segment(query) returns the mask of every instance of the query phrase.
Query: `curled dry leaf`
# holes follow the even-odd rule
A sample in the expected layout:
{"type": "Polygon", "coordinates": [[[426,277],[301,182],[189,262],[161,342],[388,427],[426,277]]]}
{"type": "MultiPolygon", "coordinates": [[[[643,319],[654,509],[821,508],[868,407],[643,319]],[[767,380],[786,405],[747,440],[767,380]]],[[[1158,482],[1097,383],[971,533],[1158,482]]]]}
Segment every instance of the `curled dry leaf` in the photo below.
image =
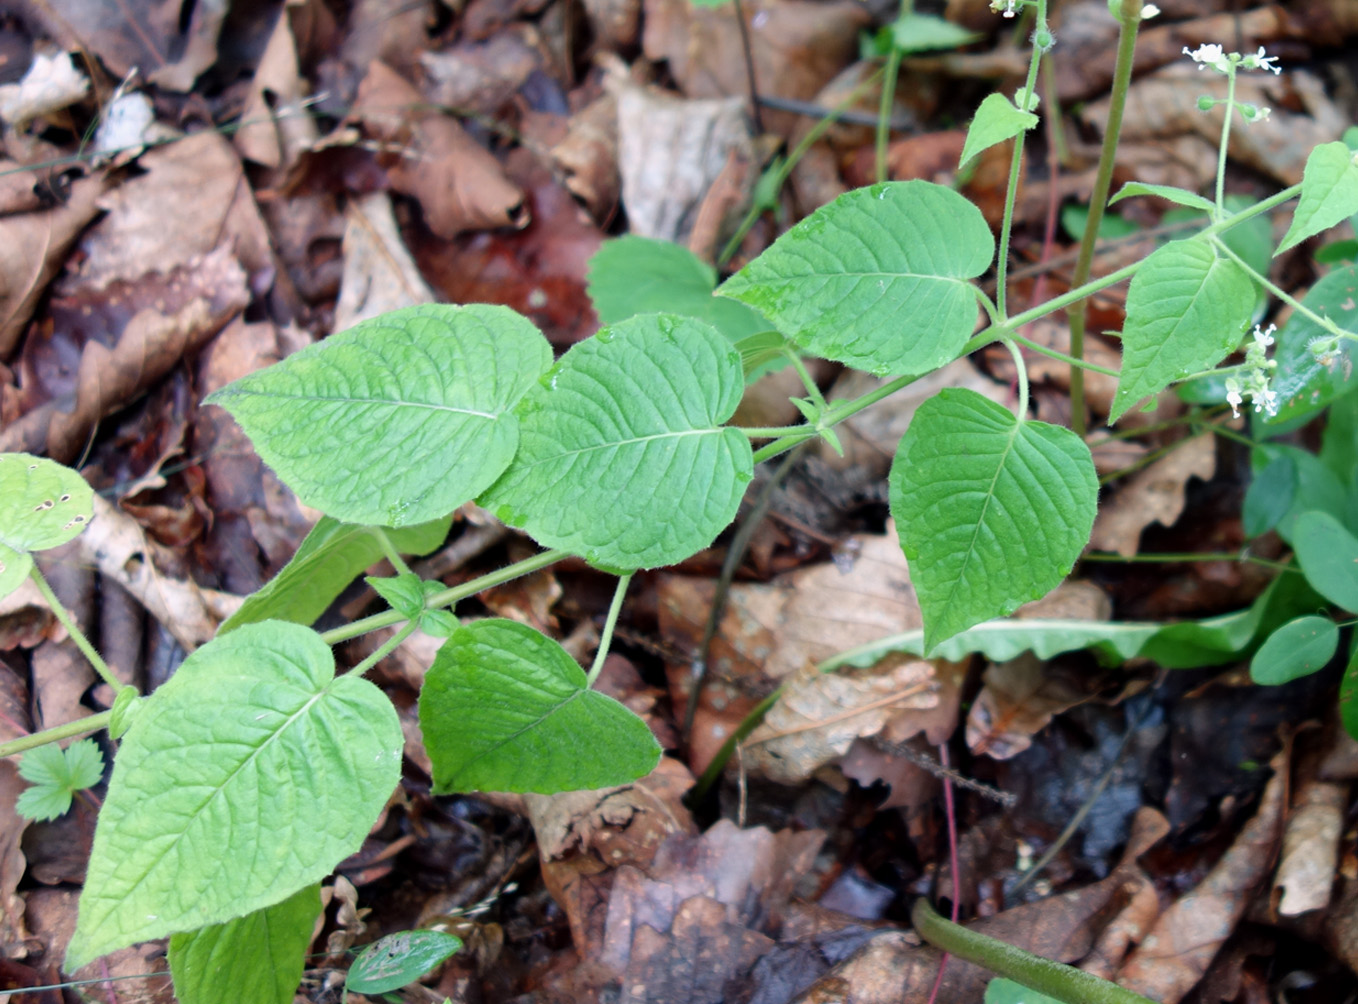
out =
{"type": "Polygon", "coordinates": [[[1160,917],[1152,930],[1119,971],[1117,981],[1124,987],[1167,1004],[1177,1004],[1201,978],[1219,948],[1235,929],[1257,887],[1267,876],[1278,847],[1286,805],[1288,762],[1284,753],[1277,754],[1270,763],[1273,774],[1265,789],[1258,808],[1220,861],[1197,887],[1180,897],[1160,917]]]}
{"type": "Polygon", "coordinates": [[[65,108],[83,99],[89,87],[89,79],[76,68],[68,52],[38,53],[22,79],[17,83],[0,85],[0,120],[20,128],[29,121],[65,108]]]}
{"type": "Polygon", "coordinates": [[[449,241],[464,231],[508,226],[521,227],[529,223],[521,191],[507,179],[498,161],[451,117],[428,109],[418,90],[382,62],[372,62],[359,89],[350,117],[361,124],[366,135],[388,146],[391,158],[388,173],[393,189],[419,201],[431,231],[449,241]]]}
{"type": "Polygon", "coordinates": [[[845,669],[823,674],[810,665],[787,681],[782,695],[744,745],[744,766],[778,782],[793,784],[808,779],[816,770],[846,753],[855,740],[878,734],[889,718],[906,708],[929,709],[939,705],[934,665],[924,660],[894,657],[868,670],[845,669]]]}
{"type": "Polygon", "coordinates": [[[319,136],[314,118],[302,107],[308,88],[300,72],[296,43],[293,34],[288,5],[280,11],[269,41],[255,71],[240,119],[242,124],[233,138],[236,148],[244,158],[274,169],[290,170],[319,136]]]}
{"type": "Polygon", "coordinates": [[[550,155],[564,173],[567,188],[584,202],[596,219],[605,219],[616,208],[620,194],[620,181],[618,167],[618,123],[617,100],[613,94],[603,94],[569,119],[567,135],[552,147],[550,155]]]}
{"type": "Polygon", "coordinates": [[[1283,837],[1282,852],[1274,882],[1283,892],[1277,909],[1282,916],[1293,916],[1327,907],[1337,870],[1339,846],[1348,800],[1348,784],[1313,779],[1303,784],[1296,797],[1283,837]]]}
{"type": "Polygon", "coordinates": [[[334,331],[343,331],[366,319],[403,307],[432,302],[436,299],[433,291],[424,280],[401,239],[392,210],[389,196],[382,191],[351,200],[345,212],[346,224],[343,241],[344,264],[339,299],[335,308],[334,331]]]}
{"type": "Polygon", "coordinates": [[[1193,476],[1207,482],[1215,472],[1216,451],[1215,436],[1205,433],[1176,445],[1170,452],[1133,475],[1108,502],[1100,507],[1091,536],[1090,546],[1097,550],[1113,551],[1130,558],[1138,552],[1142,531],[1153,522],[1172,527],[1183,512],[1187,482],[1193,476]]]}

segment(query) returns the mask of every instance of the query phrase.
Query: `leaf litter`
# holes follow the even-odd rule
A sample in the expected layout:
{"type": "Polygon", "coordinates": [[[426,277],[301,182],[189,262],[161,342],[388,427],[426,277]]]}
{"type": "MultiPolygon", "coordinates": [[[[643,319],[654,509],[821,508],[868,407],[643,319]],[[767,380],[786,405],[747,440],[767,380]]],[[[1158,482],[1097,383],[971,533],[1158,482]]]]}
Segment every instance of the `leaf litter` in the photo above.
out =
{"type": "MultiPolygon", "coordinates": [[[[414,644],[378,676],[396,702],[409,756],[404,780],[363,849],[328,885],[303,995],[319,1003],[349,949],[416,922],[481,924],[478,951],[446,962],[425,990],[459,999],[698,1001],[925,1000],[938,972],[937,952],[917,945],[905,922],[911,898],[951,888],[939,789],[959,784],[963,905],[983,930],[1177,1001],[1199,984],[1223,1000],[1244,1000],[1287,977],[1259,969],[1261,956],[1318,936],[1308,978],[1353,990],[1358,870],[1345,840],[1351,788],[1313,686],[1268,692],[1204,670],[1163,679],[1150,666],[1099,667],[1083,657],[952,663],[903,657],[825,675],[816,666],[841,651],[920,626],[908,570],[874,489],[914,407],[902,394],[844,429],[848,453],[808,459],[776,501],[724,603],[689,735],[682,720],[726,542],[672,571],[641,577],[600,685],[642,715],[670,752],[651,776],[623,789],[548,797],[431,798],[413,705],[430,647],[414,644]],[[726,768],[716,797],[690,806],[694,780],[759,702],[781,695],[726,768]],[[1092,806],[1071,839],[1057,840],[1081,802],[1092,806]],[[1012,890],[1045,850],[1051,860],[1017,895],[1012,890]]],[[[655,231],[711,256],[748,206],[770,145],[802,139],[811,122],[795,102],[832,106],[869,75],[857,39],[875,15],[860,4],[771,0],[745,5],[761,105],[754,130],[736,9],[669,0],[590,0],[573,13],[561,2],[354,3],[346,13],[312,0],[266,9],[72,2],[21,4],[0,37],[17,58],[0,69],[6,156],[0,191],[0,446],[79,462],[100,494],[92,529],[49,570],[63,597],[101,636],[119,677],[157,683],[291,556],[314,517],[278,482],[231,423],[197,404],[205,393],[369,315],[415,302],[493,300],[524,310],[561,349],[594,331],[585,264],[607,234],[655,231]],[[125,115],[135,126],[95,161],[80,140],[125,115]]],[[[1217,121],[1186,98],[1213,84],[1179,62],[1180,49],[1230,32],[1316,64],[1285,77],[1241,80],[1242,97],[1276,108],[1269,123],[1233,134],[1232,169],[1293,183],[1312,144],[1335,138],[1353,116],[1322,86],[1326,52],[1358,30],[1339,4],[1247,9],[1169,3],[1144,34],[1120,172],[1197,189],[1212,173],[1217,121]]],[[[57,822],[30,826],[12,811],[24,785],[11,763],[0,769],[0,931],[8,986],[57,982],[93,817],[80,796],[57,822]]],[[[1191,438],[1164,457],[1105,446],[1102,474],[1133,466],[1096,530],[1100,547],[1130,555],[1185,534],[1237,543],[1232,507],[1212,500],[1240,488],[1233,462],[1191,438]]],[[[1022,72],[1014,47],[1001,40],[906,61],[894,111],[914,133],[892,137],[889,176],[952,182],[966,110],[950,94],[1022,72]]],[[[31,597],[0,609],[0,718],[5,738],[95,712],[112,698],[31,597]]],[[[1091,159],[1084,143],[1101,128],[1113,39],[1103,2],[1064,5],[1053,85],[1062,103],[1081,102],[1070,162],[1052,182],[1030,161],[1020,224],[1039,225],[1050,193],[1087,200],[1091,159]]],[[[872,177],[872,129],[838,125],[808,156],[741,246],[746,257],[825,200],[872,177]]],[[[485,611],[550,629],[586,658],[607,596],[596,572],[571,564],[486,596],[485,611]]],[[[1260,581],[1199,571],[1185,577],[1098,576],[1083,585],[1086,618],[1138,610],[1198,618],[1258,589],[1260,581]]],[[[476,546],[483,524],[468,510],[430,566],[451,585],[492,566],[517,542],[498,531],[476,546]]],[[[143,978],[90,990],[169,1000],[158,946],[127,949],[76,975],[143,978]]],[[[938,379],[1011,403],[1004,358],[959,363],[938,379]]],[[[937,1000],[979,1000],[986,976],[952,961],[937,1000]]],[[[1008,163],[1000,156],[962,183],[993,214],[1008,163]]],[[[1039,415],[1059,406],[1067,374],[1046,362],[1031,369],[1039,415]]],[[[953,2],[951,19],[990,32],[985,5],[953,2]]],[[[1122,308],[1113,295],[1092,308],[1114,328],[1122,308]]],[[[1091,404],[1102,415],[1113,397],[1093,379],[1091,404]]],[[[1059,349],[1063,330],[1029,332],[1059,349]]],[[[855,99],[871,115],[881,93],[855,99]]]]}

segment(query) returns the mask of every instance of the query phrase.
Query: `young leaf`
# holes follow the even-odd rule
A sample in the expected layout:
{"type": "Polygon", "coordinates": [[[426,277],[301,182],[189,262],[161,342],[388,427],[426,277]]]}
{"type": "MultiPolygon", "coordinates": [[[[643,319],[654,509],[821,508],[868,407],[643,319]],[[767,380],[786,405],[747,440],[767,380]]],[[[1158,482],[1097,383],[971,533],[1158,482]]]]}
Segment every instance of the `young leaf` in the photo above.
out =
{"type": "Polygon", "coordinates": [[[965,198],[950,189],[923,180],[881,184],[848,192],[803,220],[719,288],[718,293],[746,302],[774,321],[779,330],[808,352],[881,375],[926,373],[954,359],[974,329],[978,310],[977,291],[969,280],[987,270],[994,256],[994,238],[981,212],[965,198]]]}
{"type": "Polygon", "coordinates": [[[959,162],[959,169],[964,167],[974,157],[989,147],[1002,143],[1037,125],[1039,121],[1038,115],[1020,109],[1005,95],[993,92],[982,101],[968,130],[959,162]]]}
{"type": "Polygon", "coordinates": [[[399,527],[442,517],[489,486],[512,459],[518,440],[517,421],[510,411],[551,362],[550,345],[529,321],[506,307],[422,305],[373,318],[214,392],[205,400],[227,408],[250,437],[259,454],[306,503],[343,522],[399,527]]]}
{"type": "Polygon", "coordinates": [[[20,815],[33,820],[50,820],[65,814],[69,810],[74,793],[98,784],[104,773],[104,759],[96,743],[91,739],[83,739],[73,743],[64,751],[54,743],[37,747],[24,754],[19,764],[19,775],[31,783],[18,797],[16,809],[20,815]]]}
{"type": "Polygon", "coordinates": [[[1297,519],[1293,531],[1293,543],[1302,570],[1311,586],[1324,597],[1342,609],[1352,612],[1358,611],[1358,539],[1328,513],[1320,511],[1307,511],[1297,519]]]}
{"type": "Polygon", "coordinates": [[[0,454],[0,598],[15,590],[30,573],[34,563],[29,552],[57,547],[78,536],[88,523],[93,511],[93,491],[78,472],[50,460],[23,453],[0,454]]]}
{"type": "Polygon", "coordinates": [[[292,1004],[303,972],[306,953],[321,906],[319,885],[312,883],[283,901],[226,922],[171,936],[168,955],[176,999],[183,1004],[292,1004]]]}
{"type": "Polygon", "coordinates": [[[889,27],[893,46],[905,54],[945,49],[957,48],[979,40],[983,36],[935,15],[916,13],[912,11],[901,15],[889,27]]]}
{"type": "Polygon", "coordinates": [[[923,613],[928,649],[981,621],[1010,614],[1022,604],[1046,594],[1069,573],[1090,535],[1097,505],[1097,479],[1088,447],[1070,430],[1038,422],[1019,422],[1009,411],[972,390],[947,389],[920,406],[899,445],[890,476],[890,503],[923,613]]]}
{"type": "Polygon", "coordinates": [[[1212,213],[1215,209],[1215,205],[1211,200],[1187,190],[1169,186],[1149,184],[1137,182],[1127,182],[1109,201],[1110,205],[1126,198],[1145,195],[1156,196],[1182,206],[1201,210],[1206,213],[1212,213]]]}
{"type": "MultiPolygon", "coordinates": [[[[1327,332],[1300,311],[1295,311],[1278,333],[1275,357],[1278,366],[1272,384],[1280,399],[1277,415],[1265,420],[1269,425],[1290,422],[1319,413],[1339,398],[1358,389],[1358,376],[1354,371],[1356,359],[1352,343],[1346,339],[1338,342],[1334,359],[1327,362],[1319,360],[1310,348],[1314,341],[1330,337],[1327,332]]],[[[1311,311],[1332,321],[1343,331],[1358,332],[1358,303],[1353,294],[1358,282],[1358,268],[1347,266],[1330,271],[1313,285],[1301,303],[1311,311]]]]}
{"type": "Polygon", "coordinates": [[[462,940],[453,935],[435,930],[412,930],[390,934],[369,945],[355,959],[346,977],[345,987],[348,991],[368,995],[394,991],[413,982],[443,962],[462,947],[462,940]]]}
{"type": "Polygon", "coordinates": [[[586,687],[586,674],[559,644],[524,624],[502,619],[485,619],[458,629],[439,651],[426,676],[419,703],[420,724],[434,769],[434,790],[440,793],[480,790],[549,793],[623,785],[651,772],[662,751],[644,722],[619,702],[586,687]]]}
{"type": "Polygon", "coordinates": [[[108,728],[110,737],[115,740],[121,739],[142,707],[142,698],[133,687],[123,687],[116,695],[110,711],[111,715],[108,728]]]}
{"type": "Polygon", "coordinates": [[[1123,362],[1119,384],[1109,418],[1110,424],[1147,396],[1155,394],[1175,380],[1211,367],[1238,347],[1254,303],[1254,288],[1247,274],[1231,260],[1218,257],[1215,249],[1201,240],[1173,241],[1156,250],[1145,260],[1130,284],[1123,334],[1123,362]]]}
{"type": "Polygon", "coordinates": [[[1301,194],[1291,225],[1275,253],[1280,254],[1308,238],[1341,222],[1358,211],[1358,165],[1354,161],[1355,154],[1341,140],[1316,146],[1309,155],[1304,169],[1301,194]]]}
{"type": "Polygon", "coordinates": [[[571,348],[518,407],[522,445],[507,471],[479,500],[501,520],[522,529],[546,547],[566,549],[599,566],[629,570],[673,564],[706,547],[733,518],[754,469],[748,438],[735,429],[721,427],[739,402],[744,384],[738,352],[709,326],[699,321],[665,315],[647,315],[626,320],[571,348]]]}
{"type": "Polygon", "coordinates": [[[1339,638],[1337,626],[1329,618],[1317,616],[1303,616],[1283,625],[1266,640],[1253,657],[1250,667],[1250,676],[1255,683],[1263,685],[1280,685],[1313,673],[1323,668],[1337,650],[1339,638]]]}
{"type": "Polygon", "coordinates": [[[445,517],[415,526],[382,531],[372,527],[343,523],[323,515],[308,534],[287,564],[267,583],[244,601],[241,607],[221,625],[222,634],[244,624],[270,620],[283,620],[306,625],[312,624],[359,574],[382,558],[385,553],[376,534],[384,531],[398,553],[424,555],[441,546],[448,534],[451,517],[445,517]]]}
{"type": "Polygon", "coordinates": [[[773,325],[750,306],[714,295],[716,271],[683,246],[636,235],[605,241],[588,263],[588,292],[603,325],[610,325],[643,313],[670,313],[706,321],[733,342],[772,329],[773,325]]]}
{"type": "Polygon", "coordinates": [[[308,627],[264,621],[218,637],[191,654],[168,682],[150,695],[122,741],[96,831],[76,928],[67,952],[66,967],[71,972],[96,957],[132,943],[217,924],[276,903],[328,874],[338,862],[358,849],[398,781],[403,738],[392,703],[366,679],[335,675],[331,649],[308,627]]]}
{"type": "Polygon", "coordinates": [[[384,578],[371,576],[365,577],[365,582],[395,610],[408,619],[418,619],[424,611],[425,590],[422,580],[414,573],[406,573],[394,577],[384,578]]]}

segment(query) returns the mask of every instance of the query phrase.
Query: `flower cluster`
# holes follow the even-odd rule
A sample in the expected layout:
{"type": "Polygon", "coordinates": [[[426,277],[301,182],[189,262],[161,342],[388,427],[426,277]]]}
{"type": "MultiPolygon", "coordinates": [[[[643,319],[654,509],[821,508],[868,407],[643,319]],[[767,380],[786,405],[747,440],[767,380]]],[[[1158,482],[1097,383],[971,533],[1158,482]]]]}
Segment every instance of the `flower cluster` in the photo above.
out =
{"type": "Polygon", "coordinates": [[[1022,4],[1021,0],[992,0],[990,7],[991,11],[1000,14],[1006,18],[1014,18],[1022,4]]]}
{"type": "Polygon", "coordinates": [[[1227,402],[1231,405],[1234,416],[1239,417],[1239,407],[1246,398],[1252,400],[1256,412],[1261,412],[1273,417],[1278,412],[1278,394],[1269,385],[1269,376],[1276,367],[1276,361],[1267,359],[1267,349],[1274,344],[1273,332],[1277,329],[1271,323],[1266,330],[1255,325],[1252,343],[1247,347],[1243,378],[1229,377],[1225,382],[1227,402]]]}
{"type": "Polygon", "coordinates": [[[1249,69],[1260,69],[1278,74],[1282,71],[1276,64],[1277,57],[1265,56],[1265,49],[1261,46],[1256,54],[1225,53],[1222,45],[1207,43],[1194,50],[1184,47],[1182,51],[1197,63],[1200,70],[1208,66],[1225,75],[1230,75],[1236,68],[1249,69]]]}

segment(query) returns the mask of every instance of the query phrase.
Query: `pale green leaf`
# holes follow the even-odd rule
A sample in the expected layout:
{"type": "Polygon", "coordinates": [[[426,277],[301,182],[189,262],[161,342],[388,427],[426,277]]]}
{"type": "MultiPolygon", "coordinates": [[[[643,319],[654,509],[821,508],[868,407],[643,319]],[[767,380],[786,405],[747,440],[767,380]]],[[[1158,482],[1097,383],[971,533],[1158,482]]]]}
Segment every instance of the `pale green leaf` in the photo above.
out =
{"type": "Polygon", "coordinates": [[[1358,539],[1330,514],[1322,511],[1307,511],[1296,520],[1293,531],[1293,545],[1303,572],[1313,588],[1336,606],[1351,612],[1358,612],[1358,539]]]}
{"type": "Polygon", "coordinates": [[[1003,978],[994,978],[987,986],[984,998],[984,1004],[1064,1004],[1057,999],[1029,988],[1019,983],[1003,978]]]}
{"type": "Polygon", "coordinates": [[[66,813],[76,792],[96,785],[104,774],[104,760],[97,744],[92,739],[83,739],[73,743],[64,750],[54,743],[37,747],[24,754],[19,763],[19,774],[32,785],[20,793],[16,805],[17,812],[26,819],[51,820],[66,813]]]}
{"type": "Polygon", "coordinates": [[[972,390],[948,389],[921,405],[900,443],[890,474],[890,505],[920,602],[928,648],[982,621],[1010,614],[1023,603],[1042,597],[1067,575],[1089,538],[1097,503],[1097,479],[1088,447],[1070,430],[1038,422],[1019,422],[1009,411],[972,390]]]}
{"type": "Polygon", "coordinates": [[[452,517],[445,517],[415,526],[392,530],[342,523],[324,515],[310,531],[294,555],[277,575],[253,594],[221,626],[221,632],[227,632],[244,624],[273,619],[311,625],[359,574],[382,558],[384,554],[378,534],[385,533],[398,553],[425,555],[441,545],[447,536],[452,517]]]}
{"type": "Polygon", "coordinates": [[[1215,210],[1215,205],[1211,200],[1190,191],[1176,187],[1135,182],[1127,182],[1109,201],[1110,205],[1126,198],[1141,196],[1156,196],[1182,206],[1201,210],[1210,214],[1215,210]]]}
{"type": "Polygon", "coordinates": [[[507,472],[479,501],[502,521],[522,529],[545,547],[566,549],[601,567],[630,570],[676,563],[707,546],[733,518],[752,473],[752,454],[747,436],[723,425],[738,405],[744,384],[738,351],[704,322],[667,315],[646,315],[621,322],[572,348],[518,407],[522,445],[507,472]]]}
{"type": "Polygon", "coordinates": [[[0,598],[15,590],[30,573],[34,563],[29,553],[59,546],[78,536],[88,523],[93,511],[93,492],[79,473],[51,460],[23,453],[0,454],[0,598]]]}
{"type": "Polygon", "coordinates": [[[938,16],[910,11],[899,17],[889,26],[894,47],[904,54],[956,48],[978,41],[983,36],[938,16]]]}
{"type": "Polygon", "coordinates": [[[1013,138],[1023,132],[1035,127],[1039,121],[1038,116],[1030,112],[1021,110],[1005,95],[993,92],[982,101],[968,130],[958,168],[964,167],[974,157],[984,150],[1013,138]]]}
{"type": "Polygon", "coordinates": [[[67,952],[66,969],[71,972],[98,956],[133,943],[221,923],[278,902],[328,874],[338,862],[358,850],[398,780],[403,737],[392,703],[370,682],[354,676],[335,677],[332,652],[314,631],[298,625],[272,621],[244,626],[203,646],[188,657],[170,680],[151,695],[123,738],[96,831],[76,929],[67,952]]]}
{"type": "Polygon", "coordinates": [[[512,408],[551,362],[551,347],[529,321],[506,307],[420,305],[373,318],[214,392],[206,401],[226,407],[250,437],[258,453],[306,503],[343,522],[403,527],[444,516],[492,484],[513,457],[519,436],[512,408]]]}
{"type": "Polygon", "coordinates": [[[414,573],[405,573],[397,576],[385,578],[371,576],[365,577],[365,582],[396,611],[408,619],[417,619],[424,611],[426,592],[422,580],[414,573]]]}
{"type": "Polygon", "coordinates": [[[419,706],[421,728],[434,769],[434,789],[441,793],[481,790],[549,793],[621,785],[648,774],[657,764],[662,751],[644,722],[619,702],[586,687],[586,675],[559,644],[526,625],[503,619],[486,619],[461,627],[440,649],[425,679],[419,706]]]}
{"type": "Polygon", "coordinates": [[[1211,245],[1199,240],[1178,240],[1157,249],[1143,263],[1130,284],[1123,334],[1123,360],[1119,384],[1109,418],[1110,424],[1149,395],[1156,394],[1172,382],[1211,367],[1239,346],[1244,328],[1251,315],[1255,293],[1248,275],[1231,260],[1218,257],[1211,245]]]}
{"type": "Polygon", "coordinates": [[[319,885],[311,884],[281,902],[226,922],[171,936],[168,955],[175,995],[180,1004],[292,1004],[304,970],[305,956],[321,906],[319,885]]]}
{"type": "Polygon", "coordinates": [[[773,325],[753,308],[727,298],[715,296],[716,271],[683,246],[637,235],[630,235],[606,241],[589,261],[587,278],[589,295],[601,322],[608,326],[638,314],[655,313],[675,314],[706,321],[733,342],[771,329],[773,325]]]}
{"type": "Polygon", "coordinates": [[[110,737],[115,740],[121,739],[142,707],[142,696],[132,687],[125,687],[118,691],[111,708],[108,729],[110,737]]]}
{"type": "Polygon", "coordinates": [[[978,311],[977,291],[970,281],[991,266],[995,242],[983,215],[970,201],[948,188],[919,180],[887,183],[850,191],[801,221],[721,287],[718,292],[750,304],[775,322],[777,328],[809,353],[849,364],[877,375],[926,373],[954,359],[974,330],[978,311]]]}
{"type": "Polygon", "coordinates": [[[1263,685],[1280,685],[1318,671],[1325,666],[1337,650],[1339,638],[1337,626],[1329,618],[1317,616],[1304,616],[1283,625],[1268,638],[1255,654],[1250,665],[1250,676],[1255,683],[1263,685]]]}
{"type": "Polygon", "coordinates": [[[390,934],[369,945],[356,957],[346,976],[345,986],[348,991],[370,995],[396,990],[413,982],[440,964],[462,947],[462,940],[455,936],[438,930],[421,929],[390,934]]]}
{"type": "MultiPolygon", "coordinates": [[[[1317,414],[1339,398],[1358,389],[1358,376],[1354,371],[1358,357],[1350,340],[1339,340],[1336,358],[1327,364],[1319,362],[1309,347],[1313,341],[1330,337],[1326,331],[1300,311],[1294,311],[1276,336],[1275,358],[1278,366],[1272,378],[1272,387],[1278,393],[1279,404],[1277,415],[1264,420],[1270,424],[1287,423],[1317,414]]],[[[1308,310],[1331,321],[1342,331],[1358,333],[1358,268],[1350,265],[1331,270],[1313,285],[1301,302],[1308,310]]]]}
{"type": "Polygon", "coordinates": [[[1274,254],[1280,254],[1308,238],[1341,222],[1358,211],[1358,164],[1353,163],[1354,153],[1341,140],[1316,146],[1309,155],[1304,168],[1301,193],[1291,226],[1274,254]]]}

